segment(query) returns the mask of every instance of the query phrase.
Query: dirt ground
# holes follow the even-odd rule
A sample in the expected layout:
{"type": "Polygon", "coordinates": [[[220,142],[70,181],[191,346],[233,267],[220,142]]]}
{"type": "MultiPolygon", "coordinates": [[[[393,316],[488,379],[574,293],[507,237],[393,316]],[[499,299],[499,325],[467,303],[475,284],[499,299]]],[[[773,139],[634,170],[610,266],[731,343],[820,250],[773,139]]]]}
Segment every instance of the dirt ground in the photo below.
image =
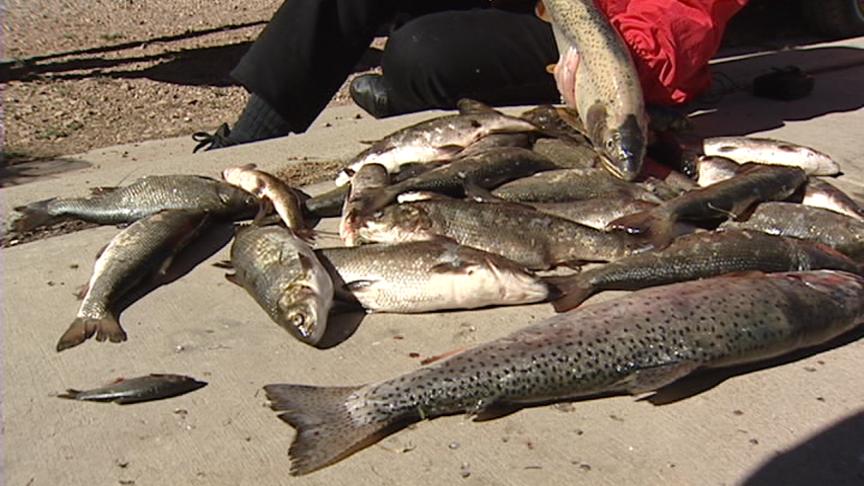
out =
{"type": "MultiPolygon", "coordinates": [[[[223,122],[233,123],[246,101],[246,92],[229,78],[229,73],[282,1],[200,0],[94,0],[82,3],[63,0],[7,0],[4,28],[6,49],[0,73],[4,81],[7,138],[4,153],[10,163],[77,153],[112,145],[187,135],[203,130],[211,131],[223,122]]],[[[349,103],[347,84],[333,100],[334,105],[349,103]]]]}

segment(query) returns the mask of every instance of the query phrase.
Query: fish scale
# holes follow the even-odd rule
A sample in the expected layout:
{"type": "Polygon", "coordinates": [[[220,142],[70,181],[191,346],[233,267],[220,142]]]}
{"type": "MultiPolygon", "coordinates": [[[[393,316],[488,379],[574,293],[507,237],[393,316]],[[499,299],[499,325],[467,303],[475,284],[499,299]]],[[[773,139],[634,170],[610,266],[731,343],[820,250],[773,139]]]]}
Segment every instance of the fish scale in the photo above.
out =
{"type": "Polygon", "coordinates": [[[265,386],[272,409],[283,412],[279,417],[299,430],[289,451],[292,461],[292,474],[304,474],[338,461],[399,425],[437,416],[459,413],[478,413],[499,405],[524,405],[618,393],[638,394],[659,389],[701,368],[723,367],[761,360],[821,344],[858,326],[864,319],[864,278],[837,270],[730,276],[675,284],[639,291],[621,298],[588,306],[575,311],[557,315],[496,340],[462,352],[439,363],[380,383],[354,387],[317,387],[283,384],[265,386]]]}

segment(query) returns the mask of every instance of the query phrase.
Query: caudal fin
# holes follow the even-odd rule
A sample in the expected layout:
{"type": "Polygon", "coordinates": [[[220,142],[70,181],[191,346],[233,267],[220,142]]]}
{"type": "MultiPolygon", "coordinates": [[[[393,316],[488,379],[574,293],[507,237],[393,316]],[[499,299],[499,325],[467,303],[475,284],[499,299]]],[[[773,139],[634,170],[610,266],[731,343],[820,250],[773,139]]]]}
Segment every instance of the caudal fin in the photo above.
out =
{"type": "Polygon", "coordinates": [[[59,352],[78,345],[95,335],[96,339],[100,341],[110,340],[112,342],[122,342],[128,338],[114,315],[108,315],[102,318],[76,318],[59,340],[55,349],[59,352]]]}
{"type": "Polygon", "coordinates": [[[557,291],[558,297],[551,301],[556,312],[564,312],[577,307],[595,293],[595,289],[591,285],[586,283],[584,278],[579,275],[574,275],[563,277],[546,277],[543,280],[557,291]]]}
{"type": "Polygon", "coordinates": [[[650,210],[640,212],[624,216],[608,223],[606,227],[606,231],[612,231],[619,230],[630,234],[643,236],[649,240],[655,249],[661,249],[666,247],[675,237],[675,222],[664,213],[650,210]]]}
{"type": "Polygon", "coordinates": [[[296,429],[296,436],[289,450],[291,461],[290,473],[295,476],[307,474],[332,464],[377,441],[387,433],[387,428],[394,422],[371,414],[360,415],[364,410],[348,403],[361,387],[320,387],[284,384],[272,384],[263,386],[272,409],[282,413],[278,417],[296,429]]]}
{"type": "Polygon", "coordinates": [[[20,232],[29,231],[36,228],[50,224],[60,219],[60,218],[51,214],[49,210],[49,205],[55,198],[35,202],[24,206],[19,206],[14,209],[22,215],[18,219],[14,221],[13,226],[15,230],[20,232]]]}

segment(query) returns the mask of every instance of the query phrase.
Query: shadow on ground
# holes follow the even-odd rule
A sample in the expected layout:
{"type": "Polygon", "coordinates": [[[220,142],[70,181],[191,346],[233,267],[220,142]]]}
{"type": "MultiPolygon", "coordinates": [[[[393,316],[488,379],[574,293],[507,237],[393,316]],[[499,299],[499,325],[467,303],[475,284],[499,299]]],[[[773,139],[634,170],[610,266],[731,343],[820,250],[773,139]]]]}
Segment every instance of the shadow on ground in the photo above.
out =
{"type": "Polygon", "coordinates": [[[810,49],[781,51],[743,59],[736,59],[714,64],[714,70],[723,74],[718,85],[732,83],[736,86],[728,86],[728,94],[719,96],[715,99],[696,103],[692,108],[696,110],[709,110],[692,118],[697,133],[706,137],[742,135],[783,127],[786,121],[808,120],[829,114],[854,111],[864,107],[864,90],[859,89],[864,83],[864,50],[850,47],[823,47],[810,49]],[[750,83],[753,77],[787,66],[798,66],[815,78],[815,88],[809,96],[794,101],[779,101],[754,97],[750,91],[750,83]]]}
{"type": "Polygon", "coordinates": [[[781,485],[787,486],[832,485],[864,485],[864,409],[812,437],[793,448],[779,454],[764,464],[741,484],[745,486],[781,485]]]}
{"type": "Polygon", "coordinates": [[[59,158],[48,159],[9,163],[9,165],[4,164],[0,164],[0,188],[13,186],[35,181],[45,177],[54,176],[67,172],[86,168],[91,166],[91,164],[82,160],[59,158]]]}

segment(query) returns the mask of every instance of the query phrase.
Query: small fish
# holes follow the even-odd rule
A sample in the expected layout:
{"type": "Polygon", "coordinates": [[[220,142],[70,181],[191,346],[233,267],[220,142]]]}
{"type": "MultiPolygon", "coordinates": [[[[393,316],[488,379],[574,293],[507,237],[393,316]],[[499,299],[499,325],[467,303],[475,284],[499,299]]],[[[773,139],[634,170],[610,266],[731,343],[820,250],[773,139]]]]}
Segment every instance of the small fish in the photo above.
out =
{"type": "Polygon", "coordinates": [[[767,138],[743,137],[713,137],[703,140],[703,151],[705,155],[725,157],[741,164],[751,162],[772,165],[780,165],[800,168],[809,175],[824,176],[838,175],[841,171],[839,165],[827,155],[812,148],[784,141],[767,138]]]}
{"type": "Polygon", "coordinates": [[[864,223],[839,213],[824,209],[805,206],[799,204],[782,202],[761,203],[746,221],[723,223],[722,228],[752,229],[774,235],[785,236],[814,241],[831,247],[859,262],[864,261],[864,223]]]}
{"type": "Polygon", "coordinates": [[[270,203],[286,226],[305,239],[312,239],[312,234],[305,225],[301,208],[301,201],[296,191],[283,181],[277,177],[264,171],[256,169],[254,164],[248,164],[243,166],[224,169],[222,173],[223,178],[226,182],[254,195],[259,198],[270,203]]]}
{"type": "Polygon", "coordinates": [[[564,295],[554,303],[555,310],[562,312],[576,307],[594,294],[606,290],[636,290],[653,286],[717,276],[728,273],[753,271],[772,272],[817,270],[821,269],[840,270],[861,275],[862,267],[841,253],[825,245],[797,239],[775,236],[748,230],[727,230],[723,231],[703,232],[680,237],[665,249],[635,255],[585,271],[573,276],[554,279],[555,286],[564,295]]]}
{"type": "Polygon", "coordinates": [[[740,218],[746,210],[759,202],[784,199],[790,196],[808,179],[802,170],[791,167],[771,166],[754,164],[732,178],[704,188],[694,190],[647,211],[623,217],[609,224],[609,229],[622,229],[629,233],[647,235],[658,249],[667,246],[675,236],[675,223],[680,222],[716,222],[731,218],[736,219],[740,218]]]}
{"type": "Polygon", "coordinates": [[[449,309],[470,309],[495,305],[514,305],[544,301],[548,296],[548,287],[538,278],[514,263],[502,257],[446,241],[425,241],[390,245],[382,244],[365,245],[354,248],[331,248],[316,250],[324,263],[331,265],[344,284],[344,288],[368,311],[378,312],[415,313],[449,309]]]}
{"type": "Polygon", "coordinates": [[[347,246],[355,246],[359,244],[357,234],[358,221],[361,216],[377,209],[370,206],[376,201],[377,191],[387,187],[390,183],[390,178],[386,168],[382,164],[373,163],[362,166],[352,178],[348,195],[344,203],[338,229],[340,237],[347,246]]]}
{"type": "Polygon", "coordinates": [[[413,241],[427,241],[442,238],[447,238],[460,244],[503,256],[531,270],[546,269],[553,266],[585,261],[612,261],[645,249],[648,245],[640,239],[621,233],[607,233],[519,205],[504,203],[481,203],[457,200],[431,200],[389,206],[366,219],[358,231],[363,241],[390,243],[413,241]]]}
{"type": "Polygon", "coordinates": [[[261,227],[253,224],[237,231],[231,250],[231,263],[236,273],[225,276],[228,280],[243,287],[267,313],[272,320],[302,342],[315,346],[323,337],[327,328],[328,315],[333,303],[334,289],[330,276],[308,244],[280,226],[269,226],[261,227]]]}
{"type": "Polygon", "coordinates": [[[93,272],[76,318],[59,340],[56,346],[58,352],[76,346],[95,335],[97,341],[123,342],[127,337],[113,309],[120,298],[127,294],[147,277],[164,275],[175,255],[198,235],[211,218],[207,213],[182,210],[166,210],[139,220],[117,234],[103,250],[95,262],[93,272]]]}
{"type": "Polygon", "coordinates": [[[864,319],[864,278],[843,272],[816,271],[722,277],[655,287],[551,317],[496,340],[468,349],[439,362],[387,380],[359,386],[324,387],[273,383],[264,387],[272,409],[279,412],[279,418],[297,430],[289,452],[292,475],[308,474],[336,462],[411,423],[454,413],[480,414],[495,407],[526,406],[560,400],[594,397],[603,394],[641,394],[659,389],[699,369],[724,367],[760,361],[821,344],[858,326],[864,319]]]}
{"type": "Polygon", "coordinates": [[[623,198],[621,199],[590,199],[578,201],[543,203],[529,203],[530,206],[539,211],[566,219],[598,230],[605,231],[606,226],[611,222],[621,217],[650,209],[657,206],[657,204],[635,199],[623,198]]]}
{"type": "Polygon", "coordinates": [[[720,156],[697,156],[695,160],[696,181],[698,186],[705,187],[730,179],[740,172],[743,166],[731,159],[720,156]]]}
{"type": "Polygon", "coordinates": [[[513,202],[562,202],[592,199],[614,199],[623,198],[643,200],[658,203],[663,202],[648,189],[612,176],[604,169],[561,169],[545,171],[504,184],[490,193],[497,198],[513,202]]]}
{"type": "Polygon", "coordinates": [[[57,397],[85,401],[112,402],[123,405],[163,399],[182,395],[201,388],[208,383],[199,381],[191,377],[173,374],[150,374],[150,375],[127,379],[120,379],[108,385],[93,389],[82,391],[74,389],[70,389],[57,397]]]}
{"type": "Polygon", "coordinates": [[[539,4],[541,12],[548,9],[555,39],[560,57],[555,69],[555,78],[560,93],[568,106],[575,107],[596,150],[603,154],[601,161],[606,169],[615,176],[630,182],[639,176],[646,150],[648,124],[641,85],[636,68],[626,44],[594,1],[574,0],[545,0],[539,4]]]}
{"type": "Polygon", "coordinates": [[[390,174],[398,172],[401,166],[407,163],[435,162],[452,159],[468,146],[488,135],[498,133],[517,133],[536,132],[537,128],[529,122],[516,117],[508,116],[493,110],[489,112],[449,115],[429,120],[401,129],[374,143],[350,161],[347,168],[340,173],[335,181],[337,185],[345,185],[361,166],[370,163],[378,163],[386,167],[390,174]]]}
{"type": "Polygon", "coordinates": [[[23,215],[13,224],[16,230],[25,231],[66,218],[73,218],[97,224],[126,224],[166,209],[181,209],[208,212],[220,218],[239,219],[252,216],[257,207],[257,200],[252,194],[224,182],[205,177],[190,175],[145,176],[128,186],[116,189],[97,197],[64,199],[49,199],[14,208],[23,215]]]}

